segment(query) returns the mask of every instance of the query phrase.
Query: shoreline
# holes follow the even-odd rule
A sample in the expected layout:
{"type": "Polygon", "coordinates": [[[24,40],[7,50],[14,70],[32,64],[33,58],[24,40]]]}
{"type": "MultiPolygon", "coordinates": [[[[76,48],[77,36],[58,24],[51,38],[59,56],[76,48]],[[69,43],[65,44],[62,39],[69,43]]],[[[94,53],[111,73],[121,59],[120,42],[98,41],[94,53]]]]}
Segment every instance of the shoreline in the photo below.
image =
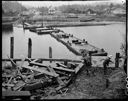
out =
{"type": "MultiPolygon", "coordinates": [[[[56,22],[58,21],[54,22],[49,22],[43,21],[45,22],[38,21],[35,23],[42,24],[42,22],[44,26],[49,27],[73,27],[86,26],[102,26],[114,24],[124,24],[127,22],[119,21],[95,21],[81,22],[56,22]]],[[[13,23],[14,25],[15,27],[15,22],[13,23]]]]}
{"type": "Polygon", "coordinates": [[[109,21],[103,21],[99,22],[95,21],[96,22],[65,22],[67,23],[63,22],[52,22],[48,23],[50,22],[46,22],[45,21],[44,26],[53,27],[73,27],[76,26],[74,27],[85,26],[102,26],[114,24],[123,24],[124,23],[125,25],[125,22],[121,22],[109,21]]]}

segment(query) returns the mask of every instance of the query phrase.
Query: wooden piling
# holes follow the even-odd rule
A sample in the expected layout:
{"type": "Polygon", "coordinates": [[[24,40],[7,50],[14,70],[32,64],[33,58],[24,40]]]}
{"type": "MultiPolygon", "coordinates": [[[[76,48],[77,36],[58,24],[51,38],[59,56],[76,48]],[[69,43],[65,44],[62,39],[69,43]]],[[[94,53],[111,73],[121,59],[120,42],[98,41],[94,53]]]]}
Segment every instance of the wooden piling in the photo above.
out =
{"type": "Polygon", "coordinates": [[[49,58],[52,58],[52,49],[53,48],[49,47],[49,58]]]}
{"type": "Polygon", "coordinates": [[[64,61],[64,65],[67,65],[69,63],[66,61],[64,61]]]}
{"type": "MultiPolygon", "coordinates": [[[[52,49],[53,48],[49,47],[49,58],[52,58],[52,49]]],[[[51,60],[50,63],[52,62],[51,60]]]]}
{"type": "Polygon", "coordinates": [[[28,58],[31,58],[32,48],[32,41],[30,37],[28,40],[28,58]]]}
{"type": "Polygon", "coordinates": [[[115,67],[118,68],[119,67],[119,63],[120,53],[116,53],[115,62],[115,67]]]}
{"type": "Polygon", "coordinates": [[[24,21],[22,21],[23,27],[24,30],[24,21]]]}
{"type": "Polygon", "coordinates": [[[10,58],[13,58],[14,54],[14,37],[10,37],[10,58]]]}

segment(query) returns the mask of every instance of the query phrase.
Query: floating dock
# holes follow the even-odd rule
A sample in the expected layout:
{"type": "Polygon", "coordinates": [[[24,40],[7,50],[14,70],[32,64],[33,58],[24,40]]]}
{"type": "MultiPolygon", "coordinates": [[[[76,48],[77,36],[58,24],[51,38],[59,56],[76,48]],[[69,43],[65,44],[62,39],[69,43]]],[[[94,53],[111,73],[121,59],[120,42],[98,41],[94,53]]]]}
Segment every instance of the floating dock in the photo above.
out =
{"type": "Polygon", "coordinates": [[[80,54],[81,56],[83,52],[90,52],[91,54],[91,56],[107,56],[107,52],[104,51],[104,49],[101,49],[94,46],[88,43],[87,41],[79,39],[70,34],[65,33],[62,31],[59,33],[51,33],[50,35],[55,38],[55,39],[63,44],[70,50],[75,54],[80,56],[80,54]]]}

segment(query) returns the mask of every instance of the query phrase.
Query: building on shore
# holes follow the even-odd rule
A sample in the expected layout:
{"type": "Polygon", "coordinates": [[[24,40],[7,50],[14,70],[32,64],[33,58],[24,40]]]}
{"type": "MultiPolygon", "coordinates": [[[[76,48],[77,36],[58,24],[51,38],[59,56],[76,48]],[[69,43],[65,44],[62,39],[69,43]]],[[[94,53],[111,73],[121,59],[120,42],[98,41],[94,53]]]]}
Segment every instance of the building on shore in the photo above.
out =
{"type": "Polygon", "coordinates": [[[50,6],[48,10],[48,14],[52,15],[55,14],[55,8],[51,6],[50,6]]]}

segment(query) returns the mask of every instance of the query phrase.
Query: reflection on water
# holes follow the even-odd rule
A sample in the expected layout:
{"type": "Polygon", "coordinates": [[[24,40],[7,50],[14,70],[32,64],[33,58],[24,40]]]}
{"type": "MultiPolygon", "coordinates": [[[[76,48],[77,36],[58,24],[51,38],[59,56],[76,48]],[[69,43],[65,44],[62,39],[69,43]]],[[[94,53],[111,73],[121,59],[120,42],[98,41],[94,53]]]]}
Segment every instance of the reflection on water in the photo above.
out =
{"type": "MultiPolygon", "coordinates": [[[[2,31],[2,56],[3,58],[7,58],[7,53],[9,56],[10,52],[10,37],[13,36],[14,36],[14,58],[18,58],[22,55],[27,56],[28,48],[28,38],[31,38],[32,40],[32,58],[49,58],[49,47],[52,47],[53,54],[53,58],[61,58],[76,59],[76,57],[73,53],[68,50],[66,46],[59,42],[49,35],[47,34],[43,35],[39,35],[33,32],[28,31],[30,30],[25,30],[25,32],[22,28],[18,28],[14,27],[13,32],[9,32],[13,34],[7,34],[7,33],[2,31]]],[[[72,34],[77,37],[81,39],[85,39],[86,40],[90,43],[100,48],[104,48],[108,53],[113,55],[113,58],[115,58],[115,54],[116,52],[120,52],[120,49],[121,43],[123,40],[122,34],[125,34],[125,24],[112,24],[114,25],[100,26],[89,26],[71,27],[63,27],[59,28],[61,29],[68,33],[72,34]]]]}

